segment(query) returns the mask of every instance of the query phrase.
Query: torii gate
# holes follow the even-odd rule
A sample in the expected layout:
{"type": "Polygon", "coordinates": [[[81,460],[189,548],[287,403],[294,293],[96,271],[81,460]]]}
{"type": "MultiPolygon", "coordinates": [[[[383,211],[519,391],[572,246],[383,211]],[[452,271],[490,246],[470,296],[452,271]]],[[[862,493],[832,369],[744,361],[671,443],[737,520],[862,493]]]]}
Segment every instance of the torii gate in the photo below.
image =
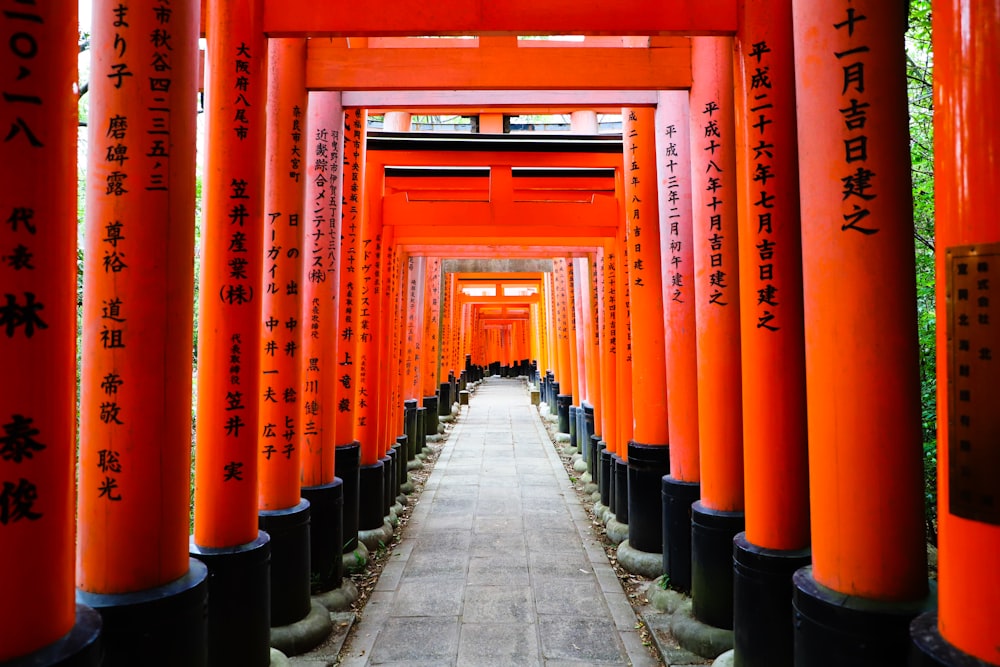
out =
{"type": "MultiPolygon", "coordinates": [[[[71,354],[73,331],[70,253],[73,233],[48,222],[71,218],[73,98],[70,94],[76,48],[73,36],[73,3],[40,8],[29,2],[17,2],[4,16],[11,69],[4,83],[3,127],[10,127],[4,138],[5,151],[28,151],[35,159],[29,161],[5,160],[5,175],[11,187],[5,188],[2,206],[11,211],[4,229],[4,286],[10,285],[6,294],[4,363],[12,365],[11,377],[39,377],[29,391],[11,383],[3,395],[5,425],[3,471],[5,520],[2,527],[21,548],[3,551],[4,589],[14,591],[14,599],[40,601],[28,613],[18,608],[2,617],[13,643],[0,654],[5,659],[46,650],[69,631],[73,642],[91,645],[95,635],[93,616],[80,606],[74,623],[71,585],[51,589],[42,582],[69,582],[72,576],[72,514],[69,500],[73,422],[70,394],[73,378],[71,354]],[[34,545],[53,545],[44,558],[34,551],[34,545]],[[52,391],[64,397],[62,403],[50,400],[52,391]]],[[[368,36],[391,34],[513,33],[670,34],[734,34],[737,29],[737,9],[757,18],[763,3],[740,5],[734,1],[667,4],[636,1],[611,8],[572,8],[507,4],[499,8],[469,1],[444,3],[415,12],[383,3],[376,12],[342,4],[327,5],[315,15],[312,7],[291,13],[283,2],[279,19],[273,3],[209,3],[210,58],[218,58],[210,69],[218,74],[230,68],[243,47],[253,63],[262,63],[265,32],[275,36],[328,35],[368,36]],[[224,25],[229,34],[217,32],[224,25]]],[[[871,176],[892,173],[893,164],[898,164],[902,154],[888,150],[876,153],[876,139],[894,140],[893,148],[904,146],[899,129],[899,97],[893,98],[885,91],[899,90],[899,71],[891,71],[887,64],[900,62],[901,42],[882,38],[900,34],[902,8],[887,3],[834,1],[793,3],[798,35],[822,36],[816,39],[799,38],[798,48],[800,118],[827,119],[838,132],[799,135],[800,145],[815,147],[830,139],[815,164],[803,162],[802,174],[821,174],[840,150],[840,162],[864,161],[871,176]],[[847,127],[841,127],[845,107],[851,113],[847,127]],[[865,124],[879,132],[864,133],[865,124]],[[852,89],[858,97],[845,95],[852,89]]],[[[991,330],[983,330],[974,338],[988,354],[964,364],[962,337],[953,337],[956,346],[950,348],[945,330],[941,334],[939,374],[942,414],[968,418],[950,425],[950,447],[941,447],[940,461],[955,477],[942,476],[940,622],[929,621],[915,638],[928,664],[956,664],[966,656],[997,663],[994,616],[975,613],[981,609],[996,609],[1000,594],[995,557],[1000,540],[995,520],[980,507],[990,494],[965,479],[962,472],[993,468],[987,448],[977,444],[990,430],[973,431],[962,401],[979,406],[980,395],[990,396],[981,383],[965,389],[967,401],[959,388],[946,396],[950,381],[959,377],[988,378],[991,330]],[[957,375],[959,367],[968,367],[970,375],[957,375]],[[957,490],[954,498],[947,495],[947,489],[957,490]]],[[[995,228],[974,221],[988,219],[973,212],[989,210],[984,194],[996,191],[995,140],[995,86],[996,73],[987,67],[997,59],[977,55],[996,50],[995,33],[1000,22],[995,6],[963,6],[941,0],[934,5],[940,52],[959,55],[945,62],[941,96],[944,120],[939,135],[940,174],[958,174],[943,184],[940,277],[951,267],[959,283],[969,263],[949,258],[973,256],[984,274],[992,272],[992,253],[981,245],[996,242],[995,228]],[[950,141],[954,127],[981,133],[964,141],[950,141]],[[979,182],[983,187],[970,191],[963,184],[979,182]]],[[[810,444],[813,467],[813,557],[816,576],[812,583],[807,575],[796,580],[799,611],[819,614],[832,594],[838,601],[891,599],[886,614],[895,628],[909,619],[895,604],[902,604],[911,614],[920,603],[922,560],[899,555],[914,552],[912,523],[914,503],[904,502],[907,512],[882,521],[871,521],[861,493],[845,506],[830,499],[847,484],[821,467],[835,464],[837,457],[859,451],[826,439],[828,423],[843,423],[840,409],[815,406],[810,398],[810,444]],[[861,545],[873,538],[893,557],[884,562],[871,562],[861,545]],[[852,532],[851,516],[870,527],[870,533],[852,533],[857,539],[843,540],[842,531],[852,532]],[[884,588],[877,582],[889,568],[899,570],[890,587],[884,588]]],[[[112,324],[102,340],[98,312],[102,298],[106,304],[103,318],[114,324],[124,315],[111,307],[116,300],[141,300],[141,293],[127,268],[142,271],[165,253],[182,266],[192,253],[149,233],[168,232],[178,224],[176,218],[164,216],[162,224],[138,226],[131,217],[135,206],[144,212],[190,208],[193,178],[190,154],[178,149],[167,163],[154,140],[150,140],[145,157],[153,160],[135,175],[145,177],[147,193],[140,202],[138,193],[128,197],[122,170],[109,172],[104,204],[100,214],[92,214],[87,279],[96,281],[85,300],[93,305],[85,319],[85,346],[95,363],[90,372],[100,372],[104,357],[93,356],[123,343],[122,328],[112,324]],[[114,257],[128,238],[141,239],[144,249],[129,247],[130,255],[114,257]],[[117,274],[117,283],[95,279],[101,270],[117,274]],[[159,188],[169,172],[171,189],[159,188]],[[98,263],[106,249],[108,260],[103,269],[98,263]],[[128,201],[126,208],[115,208],[118,201],[128,201]],[[119,214],[126,233],[116,224],[119,214]]],[[[855,179],[845,185],[843,172],[823,179],[817,176],[802,183],[802,206],[806,219],[844,218],[838,232],[856,232],[877,241],[857,249],[837,242],[842,236],[825,237],[811,227],[805,246],[818,261],[841,261],[837,266],[865,269],[850,275],[851,285],[865,286],[872,277],[870,266],[880,266],[884,271],[876,275],[889,281],[906,273],[902,241],[907,238],[905,225],[869,227],[869,223],[882,220],[883,209],[863,206],[866,196],[896,203],[888,216],[905,207],[906,183],[894,182],[883,190],[864,189],[855,179]],[[841,202],[851,197],[846,209],[841,202]]],[[[100,488],[83,476],[82,493],[99,494],[105,503],[138,501],[116,499],[122,489],[111,484],[119,479],[123,485],[139,470],[168,487],[169,493],[157,493],[155,484],[148,486],[148,502],[160,502],[164,496],[183,496],[186,491],[186,447],[161,448],[160,443],[149,443],[169,456],[170,468],[160,472],[146,470],[144,457],[118,461],[117,436],[110,436],[112,447],[93,446],[98,433],[113,433],[128,415],[130,396],[107,399],[119,385],[115,378],[99,385],[85,381],[84,411],[96,426],[84,443],[81,465],[84,473],[102,472],[100,488]],[[115,411],[124,405],[125,415],[115,411]]],[[[107,58],[98,62],[110,72],[103,89],[95,83],[93,99],[101,99],[109,118],[129,116],[149,130],[174,132],[179,146],[191,139],[191,119],[165,121],[140,100],[127,98],[129,67],[122,42],[132,37],[129,59],[140,49],[140,33],[147,38],[166,15],[161,11],[127,26],[110,3],[98,3],[99,22],[95,27],[95,52],[107,58]],[[153,126],[168,122],[166,129],[153,126]]],[[[184,522],[182,508],[166,505],[161,518],[163,531],[156,531],[151,552],[163,555],[163,567],[157,571],[103,580],[88,569],[87,557],[83,558],[84,578],[94,596],[82,598],[104,607],[106,621],[115,615],[101,595],[128,594],[139,600],[149,591],[165,592],[164,587],[183,578],[179,597],[197,607],[201,575],[195,565],[185,564],[185,543],[175,538],[157,541],[166,534],[175,535],[184,522]]],[[[850,319],[857,308],[824,310],[820,307],[841,301],[834,296],[841,287],[807,261],[807,322],[811,328],[827,314],[839,325],[846,320],[866,326],[854,331],[852,355],[871,351],[861,338],[865,334],[879,340],[885,333],[883,315],[891,322],[902,319],[898,312],[886,313],[884,301],[865,302],[866,320],[850,319]]],[[[243,197],[244,190],[230,189],[231,183],[245,180],[253,198],[260,198],[262,180],[254,166],[263,162],[262,118],[251,113],[235,124],[231,105],[219,133],[253,127],[252,142],[232,145],[226,160],[215,173],[216,196],[243,197]],[[243,179],[238,170],[247,168],[252,178],[243,179]]],[[[171,24],[174,48],[172,92],[163,104],[170,104],[172,118],[185,116],[195,89],[195,7],[171,5],[176,17],[189,19],[171,24]]],[[[869,369],[845,379],[843,363],[821,363],[810,377],[810,397],[827,390],[848,396],[852,381],[866,381],[869,369]]],[[[880,487],[878,497],[907,491],[880,472],[907,458],[893,442],[882,442],[877,450],[884,457],[875,468],[863,467],[859,472],[862,482],[880,487]]],[[[184,384],[172,376],[156,379],[180,389],[168,392],[171,407],[143,414],[149,421],[185,425],[185,408],[178,399],[184,384]]],[[[829,329],[807,328],[810,358],[832,360],[845,341],[815,334],[829,329]]],[[[108,519],[107,535],[113,536],[136,525],[142,519],[140,512],[125,512],[119,521],[98,504],[96,512],[108,519]]],[[[263,108],[262,69],[255,64],[246,110],[263,108]]],[[[182,278],[174,285],[161,276],[156,288],[171,288],[167,299],[172,307],[190,300],[182,278]]],[[[751,63],[747,88],[752,86],[752,60],[761,65],[765,56],[776,73],[775,54],[749,48],[740,50],[742,64],[751,63]]],[[[489,77],[461,84],[472,90],[496,86],[508,81],[492,67],[489,77]]],[[[745,21],[738,42],[745,48],[760,43],[754,31],[764,24],[745,21]]],[[[162,86],[166,78],[155,74],[157,47],[164,47],[161,43],[141,44],[150,56],[147,74],[162,86]]],[[[953,322],[947,315],[947,285],[941,280],[939,320],[961,327],[960,312],[953,322]]],[[[229,461],[244,466],[226,469],[231,482],[255,469],[251,461],[229,461]]],[[[235,547],[250,544],[256,539],[255,504],[251,496],[250,535],[235,547]]],[[[95,113],[95,132],[126,132],[121,125],[110,126],[95,113]]],[[[94,533],[90,514],[84,513],[81,528],[100,545],[102,533],[94,533]]],[[[105,162],[125,166],[125,153],[111,150],[105,162]]],[[[529,81],[525,86],[555,84],[548,75],[529,81]]],[[[636,65],[635,54],[629,53],[611,63],[636,65]]],[[[183,346],[165,343],[173,356],[183,358],[183,346]]],[[[509,54],[522,64],[544,64],[519,54],[509,54]]],[[[890,380],[904,374],[889,367],[881,380],[890,380]]],[[[251,217],[262,217],[259,199],[247,214],[251,217]]],[[[824,645],[824,640],[808,636],[802,646],[824,645]]],[[[124,377],[129,389],[143,382],[141,377],[124,377]]],[[[153,317],[144,323],[155,332],[164,330],[153,317]]],[[[748,97],[736,107],[747,121],[748,97]]],[[[214,214],[223,220],[226,207],[217,202],[214,214]]],[[[975,416],[992,425],[989,411],[982,411],[975,416]]],[[[581,81],[570,72],[563,72],[563,81],[581,81]]],[[[263,230],[248,220],[246,229],[255,233],[263,230]]],[[[243,363],[246,374],[253,375],[254,363],[243,363]]],[[[761,115],[760,134],[764,134],[768,117],[761,115]]],[[[127,316],[146,318],[141,307],[127,316]]],[[[652,91],[655,73],[645,70],[652,91]]],[[[763,32],[772,47],[779,38],[763,32]]],[[[233,90],[232,80],[215,92],[233,90]]],[[[249,266],[258,273],[262,268],[258,259],[249,266]]],[[[136,488],[136,498],[143,498],[142,482],[136,488]]],[[[907,414],[906,410],[893,405],[894,414],[907,414]]],[[[469,55],[450,54],[459,63],[469,55]]],[[[864,456],[854,456],[853,463],[864,463],[864,456]]],[[[768,200],[762,196],[760,208],[767,208],[768,200]]],[[[85,552],[97,566],[99,557],[85,552]]],[[[138,367],[127,357],[127,369],[138,367]]],[[[119,375],[112,369],[100,377],[119,375]]],[[[743,186],[751,182],[744,170],[743,186]]],[[[607,58],[599,70],[607,72],[607,58]]],[[[770,163],[760,160],[755,164],[767,167],[770,163]]],[[[628,86],[643,87],[632,79],[628,86]]],[[[167,95],[168,89],[150,91],[167,95]]],[[[861,420],[863,429],[874,426],[861,420]]],[[[786,10],[778,15],[790,19],[786,10]]],[[[621,90],[621,83],[608,89],[621,90]]],[[[226,345],[238,344],[232,337],[226,345]]],[[[189,633],[196,641],[198,632],[189,633]]]]}

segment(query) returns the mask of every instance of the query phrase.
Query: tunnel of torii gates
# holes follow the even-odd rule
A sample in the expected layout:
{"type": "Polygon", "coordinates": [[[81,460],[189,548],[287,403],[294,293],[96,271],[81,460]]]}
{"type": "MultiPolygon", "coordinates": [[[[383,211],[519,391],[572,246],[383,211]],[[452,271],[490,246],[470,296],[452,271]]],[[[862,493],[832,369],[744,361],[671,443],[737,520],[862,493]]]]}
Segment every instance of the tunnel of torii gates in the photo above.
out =
{"type": "Polygon", "coordinates": [[[0,661],[9,664],[237,664],[268,665],[269,628],[304,622],[318,594],[342,587],[343,561],[384,528],[415,455],[462,389],[487,374],[525,375],[583,452],[604,504],[628,531],[624,545],[692,598],[699,621],[735,632],[737,665],[1000,665],[1000,424],[992,353],[1000,342],[1000,301],[989,299],[1000,278],[1000,235],[992,199],[1000,187],[1000,4],[985,1],[934,1],[939,461],[939,585],[929,585],[923,529],[915,299],[903,38],[907,3],[887,0],[622,0],[612,3],[446,0],[424,4],[253,0],[94,1],[79,390],[76,404],[76,291],[77,9],[74,1],[2,0],[0,315],[0,661]],[[192,380],[196,95],[205,91],[206,138],[196,377],[192,380]],[[480,115],[480,135],[461,137],[408,134],[410,112],[480,115]],[[573,135],[504,136],[503,114],[573,113],[573,135]],[[621,137],[596,136],[595,113],[622,113],[621,137]],[[586,34],[581,42],[517,41],[516,35],[586,34]],[[387,132],[367,132],[371,112],[385,113],[387,132]],[[193,535],[190,528],[193,395],[194,415],[193,535]],[[201,84],[199,29],[208,38],[201,84]]]}

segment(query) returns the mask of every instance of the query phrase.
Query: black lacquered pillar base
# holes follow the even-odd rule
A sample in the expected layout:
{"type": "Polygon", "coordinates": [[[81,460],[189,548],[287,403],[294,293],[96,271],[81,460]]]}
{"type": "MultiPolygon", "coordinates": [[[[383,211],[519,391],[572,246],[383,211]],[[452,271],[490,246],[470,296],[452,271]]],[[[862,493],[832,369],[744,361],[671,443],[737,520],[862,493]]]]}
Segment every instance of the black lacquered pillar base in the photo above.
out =
{"type": "Polygon", "coordinates": [[[438,411],[438,398],[435,394],[434,396],[428,396],[423,398],[423,406],[425,410],[425,436],[437,435],[439,422],[438,411]]]}
{"type": "Polygon", "coordinates": [[[956,648],[943,638],[939,630],[937,612],[931,612],[920,615],[910,623],[910,632],[912,641],[909,659],[908,667],[995,667],[988,663],[972,656],[956,648]]]}
{"type": "Polygon", "coordinates": [[[572,395],[560,394],[557,397],[558,431],[561,433],[570,433],[570,410],[573,398],[572,395]]]}
{"type": "Polygon", "coordinates": [[[615,477],[614,491],[615,495],[615,517],[618,522],[622,524],[629,524],[629,509],[628,504],[629,500],[628,483],[628,464],[626,460],[616,454],[613,461],[613,473],[615,477]]]}
{"type": "Polygon", "coordinates": [[[810,564],[812,555],[809,549],[790,551],[765,549],[749,542],[742,531],[733,540],[734,587],[734,641],[740,667],[793,667],[792,578],[795,571],[810,564]]]}
{"type": "Polygon", "coordinates": [[[417,410],[418,408],[416,399],[408,399],[404,401],[404,432],[407,438],[406,461],[412,461],[415,457],[419,450],[417,448],[418,441],[417,430],[418,426],[417,421],[417,410]]]}
{"type": "Polygon", "coordinates": [[[662,477],[669,473],[669,447],[665,445],[650,445],[629,441],[628,446],[628,509],[629,541],[632,548],[649,553],[661,553],[662,545],[662,507],[661,493],[662,477]]]}
{"type": "MultiPolygon", "coordinates": [[[[208,570],[208,594],[209,600],[207,626],[208,665],[239,664],[251,667],[267,667],[270,663],[270,536],[260,530],[256,539],[252,542],[234,547],[217,549],[201,547],[191,542],[190,555],[205,564],[208,570]]],[[[341,557],[338,549],[337,558],[341,557]]]]}
{"type": "Polygon", "coordinates": [[[342,480],[343,488],[343,508],[342,515],[343,537],[343,554],[349,554],[356,550],[358,546],[360,442],[355,441],[348,445],[335,447],[335,468],[337,476],[342,480]]]}
{"type": "Polygon", "coordinates": [[[733,538],[744,529],[745,520],[743,512],[731,512],[717,511],[704,507],[700,500],[692,504],[691,522],[692,526],[692,562],[691,585],[692,607],[695,618],[706,624],[719,628],[733,629],[733,538]]]}
{"type": "Polygon", "coordinates": [[[692,504],[700,498],[700,483],[679,481],[669,476],[662,477],[661,490],[663,521],[663,569],[668,578],[670,587],[686,594],[691,593],[691,543],[692,527],[691,522],[692,504]]]}
{"type": "Polygon", "coordinates": [[[599,465],[600,475],[599,473],[598,485],[601,499],[600,501],[605,507],[612,508],[612,455],[605,447],[600,447],[601,440],[595,446],[598,453],[599,465]]]}
{"type": "Polygon", "coordinates": [[[571,405],[568,409],[568,432],[570,436],[570,446],[574,448],[585,457],[589,452],[584,451],[581,447],[580,443],[579,420],[579,407],[571,405]]]}
{"type": "Polygon", "coordinates": [[[794,657],[796,666],[836,667],[847,665],[854,667],[883,667],[887,665],[905,665],[911,650],[910,623],[919,615],[934,607],[934,592],[926,599],[909,603],[889,603],[839,593],[818,583],[812,575],[812,566],[797,570],[793,577],[794,657]]]}
{"type": "Polygon", "coordinates": [[[146,664],[203,667],[208,666],[207,637],[207,613],[208,569],[203,563],[195,559],[189,559],[189,570],[180,578],[165,585],[133,593],[115,594],[97,594],[76,590],[76,602],[90,607],[100,614],[103,626],[102,637],[105,667],[132,667],[146,664]]]}
{"type": "Polygon", "coordinates": [[[98,667],[103,664],[103,654],[101,637],[102,621],[98,612],[83,604],[76,604],[75,621],[72,630],[57,641],[29,654],[3,662],[5,667],[98,667]]]}
{"type": "Polygon", "coordinates": [[[311,487],[302,487],[301,492],[302,497],[309,501],[311,508],[310,556],[311,570],[311,593],[314,595],[341,587],[343,575],[343,481],[336,477],[331,484],[311,487]]]}
{"type": "Polygon", "coordinates": [[[448,382],[440,383],[438,398],[438,416],[447,416],[451,414],[452,396],[452,385],[450,381],[448,382]]]}
{"type": "Polygon", "coordinates": [[[367,466],[360,466],[359,530],[364,531],[379,529],[383,526],[385,514],[384,507],[384,476],[383,465],[381,461],[367,466]]]}
{"type": "Polygon", "coordinates": [[[298,622],[309,614],[311,606],[311,573],[310,504],[308,500],[303,499],[294,507],[278,510],[259,510],[258,515],[258,527],[271,536],[271,565],[270,570],[271,592],[271,627],[285,626],[298,622]]]}

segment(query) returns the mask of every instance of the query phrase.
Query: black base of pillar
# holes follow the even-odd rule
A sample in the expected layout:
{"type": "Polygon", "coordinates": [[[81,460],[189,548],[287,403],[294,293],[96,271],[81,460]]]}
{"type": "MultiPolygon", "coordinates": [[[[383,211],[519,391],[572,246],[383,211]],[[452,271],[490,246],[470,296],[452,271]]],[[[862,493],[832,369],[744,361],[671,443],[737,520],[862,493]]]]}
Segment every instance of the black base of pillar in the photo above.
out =
{"type": "Polygon", "coordinates": [[[591,434],[586,441],[586,445],[589,449],[588,472],[590,472],[593,480],[600,488],[602,472],[601,465],[601,441],[599,436],[591,434]]]}
{"type": "Polygon", "coordinates": [[[406,399],[404,402],[404,433],[407,439],[407,446],[405,450],[406,460],[410,461],[415,458],[417,451],[417,403],[416,399],[406,399]]]}
{"type": "Polygon", "coordinates": [[[649,553],[660,553],[662,548],[662,538],[661,481],[663,476],[669,474],[669,447],[665,445],[651,445],[629,441],[628,446],[628,489],[629,543],[635,549],[649,553]]]}
{"type": "Polygon", "coordinates": [[[733,541],[734,591],[734,645],[740,667],[793,667],[792,588],[792,576],[797,570],[810,564],[812,555],[809,549],[790,551],[765,549],[747,541],[745,533],[740,532],[733,541]]]}
{"type": "Polygon", "coordinates": [[[443,382],[445,383],[440,383],[438,397],[438,408],[437,412],[438,416],[448,416],[451,414],[452,396],[451,390],[452,386],[451,382],[443,382]]]}
{"type": "Polygon", "coordinates": [[[600,470],[598,485],[601,497],[601,503],[606,507],[611,507],[612,487],[612,454],[605,448],[599,448],[597,457],[600,461],[599,471],[600,470]]]}
{"type": "Polygon", "coordinates": [[[116,594],[97,594],[76,590],[76,603],[89,606],[100,614],[103,626],[102,639],[104,654],[103,667],[133,667],[137,665],[182,665],[194,667],[208,666],[207,639],[207,615],[208,571],[203,562],[189,558],[189,571],[180,578],[162,586],[132,593],[116,594]]]}
{"type": "Polygon", "coordinates": [[[438,411],[438,398],[436,395],[423,397],[423,406],[425,409],[425,436],[437,435],[439,422],[438,411]]]}
{"type": "MultiPolygon", "coordinates": [[[[558,415],[558,398],[560,390],[559,382],[553,380],[550,384],[550,400],[548,403],[551,415],[558,415]]],[[[567,431],[559,431],[562,432],[569,432],[567,431]]],[[[568,422],[567,427],[568,429],[568,422]]]]}
{"type": "Polygon", "coordinates": [[[339,478],[335,478],[331,484],[311,487],[302,487],[301,492],[302,497],[309,501],[311,509],[310,543],[311,583],[311,593],[314,595],[339,588],[343,578],[343,481],[339,478]]]}
{"type": "Polygon", "coordinates": [[[615,511],[616,519],[620,524],[629,524],[628,491],[628,463],[623,458],[616,454],[613,462],[615,481],[615,511]]]}
{"type": "Polygon", "coordinates": [[[947,640],[942,637],[938,628],[938,615],[935,611],[918,616],[910,623],[910,631],[912,643],[909,659],[908,667],[994,667],[989,663],[968,654],[952,646],[947,640]]]}
{"type": "Polygon", "coordinates": [[[306,617],[311,609],[310,586],[311,571],[310,556],[310,505],[308,500],[302,499],[296,506],[278,510],[259,510],[258,515],[258,527],[269,534],[271,539],[271,566],[270,570],[271,592],[271,627],[290,625],[306,617]]]}
{"type": "Polygon", "coordinates": [[[394,478],[395,472],[393,466],[393,462],[391,456],[386,456],[379,460],[383,466],[383,518],[388,517],[390,509],[395,504],[394,483],[394,478]]]}
{"type": "Polygon", "coordinates": [[[578,426],[580,433],[581,446],[588,447],[588,469],[595,483],[599,483],[600,469],[599,448],[597,445],[599,438],[595,438],[596,429],[593,406],[588,403],[583,402],[580,409],[580,422],[578,426]]]}
{"type": "Polygon", "coordinates": [[[383,465],[381,461],[371,465],[361,466],[360,471],[359,531],[374,530],[383,526],[386,513],[384,509],[384,476],[383,465]]]}
{"type": "Polygon", "coordinates": [[[207,619],[208,665],[215,665],[231,663],[256,667],[267,667],[270,663],[270,540],[268,533],[259,531],[254,541],[231,548],[201,548],[192,541],[190,545],[190,555],[205,564],[208,569],[208,595],[210,602],[207,619]]]}
{"type": "Polygon", "coordinates": [[[426,436],[427,408],[421,407],[416,409],[416,442],[414,445],[414,459],[426,446],[426,436]]]}
{"type": "Polygon", "coordinates": [[[745,528],[745,517],[743,512],[733,512],[717,511],[704,507],[699,500],[692,504],[691,521],[692,525],[691,544],[692,561],[691,578],[692,609],[695,618],[706,624],[719,628],[732,629],[734,609],[733,604],[733,538],[745,528]]]}
{"type": "Polygon", "coordinates": [[[887,665],[904,665],[911,650],[910,623],[917,615],[931,610],[934,604],[934,592],[923,600],[907,603],[891,603],[842,594],[820,584],[813,578],[811,565],[797,571],[793,576],[794,650],[795,664],[813,667],[830,667],[846,665],[853,667],[883,667],[887,665]]]}
{"type": "Polygon", "coordinates": [[[589,452],[584,450],[581,446],[579,423],[579,407],[571,405],[568,409],[568,432],[570,436],[570,446],[576,448],[579,453],[586,459],[589,452]]]}
{"type": "Polygon", "coordinates": [[[4,667],[99,667],[102,663],[102,648],[101,635],[102,623],[100,613],[83,604],[76,604],[75,622],[70,632],[51,644],[29,654],[3,662],[4,667]]]}
{"type": "Polygon", "coordinates": [[[405,444],[400,442],[398,437],[387,453],[392,460],[393,473],[392,484],[392,504],[396,504],[396,499],[400,494],[400,487],[404,480],[400,480],[400,470],[405,471],[405,444]]]}
{"type": "Polygon", "coordinates": [[[358,545],[359,487],[360,443],[355,441],[348,445],[335,447],[335,468],[337,476],[343,481],[343,511],[342,515],[343,537],[342,547],[343,553],[347,554],[356,550],[358,545]]]}
{"type": "Polygon", "coordinates": [[[663,569],[668,578],[670,587],[686,594],[691,594],[691,537],[692,533],[691,520],[692,504],[700,498],[700,483],[679,481],[665,475],[661,482],[661,490],[663,521],[663,569]]]}
{"type": "Polygon", "coordinates": [[[572,395],[562,394],[558,394],[556,402],[557,406],[556,408],[558,417],[558,431],[561,433],[570,433],[570,410],[573,398],[572,395]]]}

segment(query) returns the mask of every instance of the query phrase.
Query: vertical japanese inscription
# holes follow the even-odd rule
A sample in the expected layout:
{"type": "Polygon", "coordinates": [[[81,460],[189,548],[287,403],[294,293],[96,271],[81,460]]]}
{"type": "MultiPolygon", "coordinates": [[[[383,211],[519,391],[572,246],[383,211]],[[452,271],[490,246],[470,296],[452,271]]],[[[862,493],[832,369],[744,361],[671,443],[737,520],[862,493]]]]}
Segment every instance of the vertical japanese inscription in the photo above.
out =
{"type": "Polygon", "coordinates": [[[681,196],[681,185],[679,171],[686,168],[687,164],[680,152],[675,137],[678,133],[676,124],[670,123],[663,129],[666,142],[664,149],[666,184],[666,204],[669,258],[668,278],[670,282],[668,292],[670,301],[680,304],[685,303],[687,286],[684,280],[685,271],[694,270],[685,266],[684,240],[681,233],[681,223],[682,215],[680,206],[681,196]]]}
{"type": "Polygon", "coordinates": [[[1000,282],[1000,244],[948,248],[947,252],[948,358],[948,409],[949,511],[954,515],[993,525],[1000,525],[1000,495],[995,481],[1000,471],[1000,450],[996,445],[1000,436],[1000,414],[996,410],[995,385],[998,372],[995,365],[1000,362],[1000,299],[993,291],[1000,282]]]}
{"type": "Polygon", "coordinates": [[[707,241],[710,250],[709,261],[709,269],[706,273],[705,293],[709,304],[724,307],[731,303],[731,298],[728,292],[730,287],[728,274],[729,268],[727,260],[731,260],[732,251],[723,232],[724,228],[723,210],[719,210],[725,202],[723,198],[728,196],[724,182],[723,170],[716,159],[717,154],[721,155],[725,141],[730,138],[723,136],[723,128],[715,116],[720,110],[718,99],[706,102],[702,110],[703,150],[709,154],[703,178],[706,192],[710,194],[711,199],[705,198],[705,207],[709,209],[709,225],[707,241]]]}
{"type": "Polygon", "coordinates": [[[852,6],[852,0],[846,0],[843,19],[832,26],[840,39],[847,35],[848,48],[832,54],[842,71],[842,86],[840,93],[843,106],[839,110],[844,123],[842,193],[843,209],[841,230],[860,233],[867,236],[878,233],[879,229],[875,222],[869,219],[872,213],[868,206],[878,196],[875,190],[876,174],[867,167],[869,155],[869,137],[866,126],[870,104],[866,90],[865,71],[870,51],[867,17],[852,6]]]}

